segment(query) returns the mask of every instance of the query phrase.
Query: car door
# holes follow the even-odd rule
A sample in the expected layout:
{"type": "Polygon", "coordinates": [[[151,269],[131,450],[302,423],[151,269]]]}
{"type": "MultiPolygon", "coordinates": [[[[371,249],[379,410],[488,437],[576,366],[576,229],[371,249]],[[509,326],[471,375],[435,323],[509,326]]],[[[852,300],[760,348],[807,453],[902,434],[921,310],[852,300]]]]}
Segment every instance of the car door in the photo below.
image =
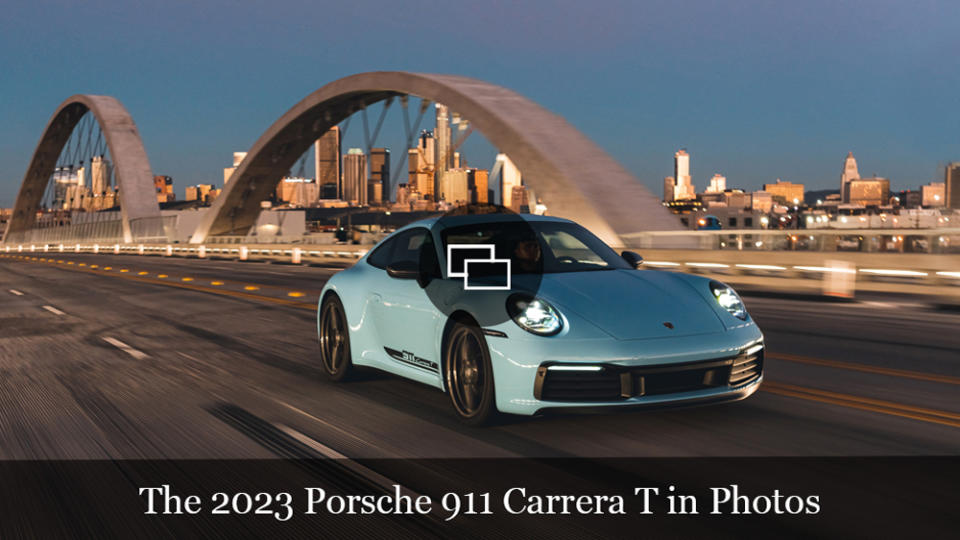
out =
{"type": "MultiPolygon", "coordinates": [[[[387,253],[374,253],[372,264],[382,267],[371,287],[371,315],[381,347],[386,357],[386,369],[429,384],[440,385],[440,362],[437,351],[438,324],[442,323],[443,315],[434,305],[417,279],[403,279],[389,276],[387,269],[392,265],[421,265],[421,249],[435,249],[431,233],[427,228],[415,228],[399,233],[380,249],[388,248],[387,253]]],[[[438,273],[438,267],[422,269],[428,274],[438,273]]]]}

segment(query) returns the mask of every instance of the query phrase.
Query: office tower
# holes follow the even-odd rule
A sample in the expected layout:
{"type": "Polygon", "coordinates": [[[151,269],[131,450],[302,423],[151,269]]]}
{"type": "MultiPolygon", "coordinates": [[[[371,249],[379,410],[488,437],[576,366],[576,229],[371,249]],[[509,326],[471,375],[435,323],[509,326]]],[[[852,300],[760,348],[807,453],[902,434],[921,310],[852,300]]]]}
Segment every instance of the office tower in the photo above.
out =
{"type": "Polygon", "coordinates": [[[391,192],[390,166],[390,153],[389,149],[383,148],[372,148],[370,156],[370,183],[381,186],[379,189],[382,197],[373,198],[373,190],[369,191],[371,202],[381,202],[385,200],[389,200],[391,192]]]}
{"type": "Polygon", "coordinates": [[[804,185],[790,182],[785,182],[778,178],[776,184],[763,184],[763,190],[771,194],[778,203],[791,206],[803,203],[804,199],[804,185]]]}
{"type": "Polygon", "coordinates": [[[865,206],[882,206],[889,203],[890,193],[890,183],[888,179],[884,178],[860,178],[848,181],[846,187],[848,198],[847,203],[865,206]]]}
{"type": "Polygon", "coordinates": [[[408,150],[409,185],[414,191],[418,192],[423,199],[435,201],[436,181],[435,176],[436,142],[431,132],[424,130],[419,137],[417,148],[408,150]]]}
{"type": "Polygon", "coordinates": [[[226,185],[230,179],[232,175],[236,170],[245,158],[248,152],[233,152],[233,165],[230,167],[224,168],[223,173],[224,185],[226,185]]]}
{"type": "Polygon", "coordinates": [[[470,181],[471,171],[463,169],[449,169],[443,173],[440,184],[440,195],[439,199],[451,204],[461,205],[470,203],[472,199],[470,188],[470,181]]]}
{"type": "Polygon", "coordinates": [[[471,192],[471,202],[484,204],[489,203],[491,199],[489,185],[489,171],[484,169],[473,169],[472,171],[470,188],[471,192]]]}
{"type": "Polygon", "coordinates": [[[497,155],[496,160],[500,169],[500,190],[502,202],[502,206],[513,209],[514,205],[513,197],[514,193],[514,188],[522,186],[522,176],[520,171],[507,155],[502,153],[497,155]]]}
{"type": "Polygon", "coordinates": [[[104,195],[111,187],[111,178],[112,166],[102,155],[93,157],[91,161],[91,173],[92,191],[95,196],[104,195]]]}
{"type": "Polygon", "coordinates": [[[664,178],[663,199],[664,202],[670,202],[674,201],[676,189],[676,185],[675,178],[671,176],[664,178]]]}
{"type": "Polygon", "coordinates": [[[960,162],[954,162],[947,165],[945,172],[945,202],[947,207],[953,209],[960,209],[960,162]]]}
{"type": "Polygon", "coordinates": [[[943,207],[945,204],[946,199],[945,194],[945,183],[938,183],[934,182],[926,185],[921,186],[921,190],[922,206],[930,208],[943,207]]]}
{"type": "Polygon", "coordinates": [[[364,206],[368,204],[367,189],[367,166],[366,157],[361,148],[351,148],[346,155],[343,156],[343,166],[342,199],[356,205],[364,206]]]}
{"type": "Polygon", "coordinates": [[[515,212],[520,213],[529,213],[528,193],[525,187],[521,185],[516,185],[512,187],[511,201],[511,205],[509,208],[515,212]]]}
{"type": "Polygon", "coordinates": [[[333,126],[314,143],[315,171],[315,180],[318,185],[322,198],[326,199],[331,198],[335,199],[342,198],[341,173],[341,164],[340,160],[341,150],[341,136],[339,126],[333,126]],[[329,197],[331,191],[336,195],[329,197]]]}
{"type": "Polygon", "coordinates": [[[312,179],[299,177],[284,177],[278,185],[276,193],[279,201],[288,203],[292,206],[297,207],[308,207],[315,206],[320,197],[319,186],[312,179]]]}
{"type": "Polygon", "coordinates": [[[709,185],[706,190],[706,193],[720,193],[726,190],[726,177],[719,174],[714,174],[710,181],[709,185]]]}
{"type": "Polygon", "coordinates": [[[443,174],[446,170],[450,169],[453,158],[451,151],[451,134],[449,112],[447,106],[438,103],[435,105],[436,117],[436,125],[434,133],[436,144],[435,175],[438,180],[442,179],[443,174]]]}
{"type": "Polygon", "coordinates": [[[764,190],[765,191],[756,191],[751,194],[751,208],[756,211],[765,212],[771,212],[773,207],[774,199],[773,194],[764,190]]]}
{"type": "Polygon", "coordinates": [[[851,151],[845,159],[843,171],[841,177],[841,192],[842,202],[849,204],[850,200],[849,183],[860,178],[856,161],[851,151]]]}
{"type": "Polygon", "coordinates": [[[154,184],[158,203],[164,203],[173,201],[175,197],[173,191],[173,179],[169,176],[157,175],[159,176],[154,176],[154,184]]]}
{"type": "Polygon", "coordinates": [[[674,176],[676,184],[674,200],[694,199],[696,197],[695,188],[692,182],[690,171],[690,156],[683,148],[675,153],[675,159],[674,176]]]}

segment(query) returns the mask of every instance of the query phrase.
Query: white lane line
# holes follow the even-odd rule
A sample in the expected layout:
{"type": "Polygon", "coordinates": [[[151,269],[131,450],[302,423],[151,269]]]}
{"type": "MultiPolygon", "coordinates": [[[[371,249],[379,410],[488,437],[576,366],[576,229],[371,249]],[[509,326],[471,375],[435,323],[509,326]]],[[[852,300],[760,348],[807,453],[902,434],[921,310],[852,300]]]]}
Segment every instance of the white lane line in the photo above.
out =
{"type": "Polygon", "coordinates": [[[148,357],[148,355],[139,350],[135,349],[123,342],[114,338],[110,337],[103,337],[102,339],[107,342],[130,355],[131,356],[136,359],[143,359],[148,357]]]}
{"type": "Polygon", "coordinates": [[[15,289],[10,289],[9,292],[17,296],[22,296],[25,294],[15,289]]]}
{"type": "Polygon", "coordinates": [[[44,307],[42,308],[56,315],[62,316],[66,314],[62,311],[52,306],[46,305],[45,305],[41,307],[44,307]]]}

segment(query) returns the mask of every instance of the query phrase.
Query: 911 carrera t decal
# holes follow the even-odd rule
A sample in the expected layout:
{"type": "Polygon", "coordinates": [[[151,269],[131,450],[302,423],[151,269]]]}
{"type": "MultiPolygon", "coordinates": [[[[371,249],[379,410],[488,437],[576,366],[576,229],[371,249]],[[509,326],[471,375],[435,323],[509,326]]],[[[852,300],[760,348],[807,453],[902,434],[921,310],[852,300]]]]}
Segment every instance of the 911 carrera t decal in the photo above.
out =
{"type": "Polygon", "coordinates": [[[384,347],[384,349],[390,357],[407,364],[434,372],[438,371],[438,366],[436,363],[423,358],[419,357],[408,351],[401,351],[387,347],[384,347]]]}

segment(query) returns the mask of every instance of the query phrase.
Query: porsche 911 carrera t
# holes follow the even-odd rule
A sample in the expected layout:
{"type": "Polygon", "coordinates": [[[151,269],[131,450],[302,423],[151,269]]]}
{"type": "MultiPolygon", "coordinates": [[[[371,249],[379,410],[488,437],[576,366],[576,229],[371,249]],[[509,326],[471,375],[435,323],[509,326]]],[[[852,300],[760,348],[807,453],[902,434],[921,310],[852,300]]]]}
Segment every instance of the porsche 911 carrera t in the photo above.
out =
{"type": "Polygon", "coordinates": [[[622,408],[709,404],[744,399],[758,389],[763,377],[763,337],[735,290],[720,282],[691,274],[642,269],[642,258],[629,250],[619,255],[588,230],[570,221],[553,217],[506,214],[481,214],[438,218],[411,223],[388,236],[350,268],[336,274],[325,284],[319,300],[318,325],[321,368],[335,382],[348,378],[358,366],[375,368],[439,388],[448,394],[454,412],[463,421],[474,426],[490,421],[498,412],[525,415],[567,411],[605,411],[622,408]]]}

